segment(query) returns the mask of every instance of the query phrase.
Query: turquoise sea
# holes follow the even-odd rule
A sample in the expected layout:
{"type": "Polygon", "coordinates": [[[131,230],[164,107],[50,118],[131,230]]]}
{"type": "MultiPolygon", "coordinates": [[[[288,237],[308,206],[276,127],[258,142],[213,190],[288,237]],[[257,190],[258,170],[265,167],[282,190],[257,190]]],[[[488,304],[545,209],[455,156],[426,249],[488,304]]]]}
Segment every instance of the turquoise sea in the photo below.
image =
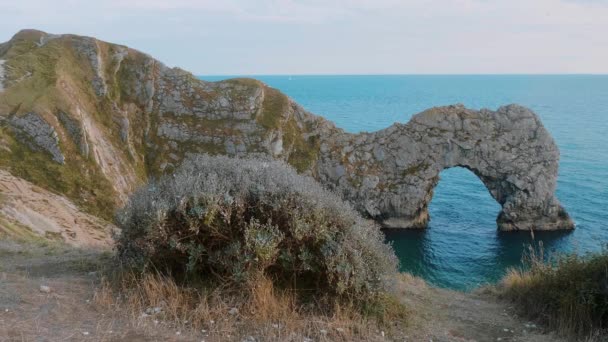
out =
{"type": "MultiPolygon", "coordinates": [[[[563,205],[573,218],[577,228],[572,233],[550,232],[544,233],[536,232],[536,240],[542,240],[547,251],[584,253],[601,250],[608,242],[608,75],[393,75],[371,76],[253,76],[287,94],[310,111],[334,121],[338,126],[350,132],[373,131],[386,127],[394,122],[407,122],[412,115],[430,107],[458,103],[477,109],[486,108],[495,109],[503,104],[518,103],[534,109],[561,149],[561,159],[557,194],[563,205]]],[[[531,242],[530,233],[501,233],[496,230],[495,220],[499,207],[479,180],[469,170],[454,168],[443,171],[430,206],[431,221],[428,230],[393,232],[386,238],[392,242],[401,263],[402,270],[418,275],[438,286],[465,290],[498,280],[508,267],[520,265],[524,245],[531,242]]],[[[201,76],[203,80],[214,81],[229,78],[229,76],[201,76]]]]}

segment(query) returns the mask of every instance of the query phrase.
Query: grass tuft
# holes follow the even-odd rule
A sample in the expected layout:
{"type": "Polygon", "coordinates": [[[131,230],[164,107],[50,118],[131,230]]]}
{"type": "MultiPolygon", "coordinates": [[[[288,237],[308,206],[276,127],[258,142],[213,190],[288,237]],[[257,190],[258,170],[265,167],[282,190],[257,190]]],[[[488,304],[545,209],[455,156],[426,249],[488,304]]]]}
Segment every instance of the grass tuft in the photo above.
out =
{"type": "Polygon", "coordinates": [[[607,331],[608,325],[608,251],[604,250],[599,253],[581,256],[574,254],[561,255],[553,258],[545,258],[542,243],[536,248],[530,246],[524,260],[524,267],[517,269],[511,269],[502,280],[499,290],[504,297],[514,302],[527,317],[543,324],[549,328],[574,339],[602,340],[608,337],[607,331]]]}

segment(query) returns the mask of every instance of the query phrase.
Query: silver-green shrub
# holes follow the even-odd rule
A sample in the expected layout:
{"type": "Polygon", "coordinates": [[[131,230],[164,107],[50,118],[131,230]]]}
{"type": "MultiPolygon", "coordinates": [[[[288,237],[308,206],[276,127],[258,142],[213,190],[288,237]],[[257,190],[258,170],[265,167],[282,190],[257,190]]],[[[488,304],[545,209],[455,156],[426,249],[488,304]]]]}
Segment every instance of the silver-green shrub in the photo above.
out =
{"type": "Polygon", "coordinates": [[[362,218],[353,208],[336,195],[326,190],[311,178],[297,174],[294,169],[282,162],[269,160],[216,157],[203,155],[187,161],[173,174],[150,184],[136,192],[125,207],[117,214],[117,222],[122,231],[118,241],[118,256],[124,264],[142,271],[151,267],[168,270],[174,274],[192,274],[231,285],[243,285],[262,276],[268,277],[280,286],[294,286],[314,294],[334,295],[359,300],[370,299],[385,289],[385,281],[397,271],[397,262],[392,248],[383,242],[383,235],[375,224],[362,218]]]}

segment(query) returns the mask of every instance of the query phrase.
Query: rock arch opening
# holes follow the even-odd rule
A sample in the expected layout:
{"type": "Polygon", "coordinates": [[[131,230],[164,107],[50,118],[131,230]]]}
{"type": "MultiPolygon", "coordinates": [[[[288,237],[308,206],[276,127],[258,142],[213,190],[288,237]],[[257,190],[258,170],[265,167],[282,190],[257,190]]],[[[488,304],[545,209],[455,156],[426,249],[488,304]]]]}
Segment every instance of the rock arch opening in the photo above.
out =
{"type": "Polygon", "coordinates": [[[495,221],[497,214],[501,210],[501,206],[492,196],[486,187],[476,174],[469,169],[461,167],[451,167],[440,172],[438,182],[434,189],[428,208],[429,216],[429,227],[442,229],[448,226],[450,230],[457,229],[468,229],[480,227],[486,228],[495,225],[495,221]]]}

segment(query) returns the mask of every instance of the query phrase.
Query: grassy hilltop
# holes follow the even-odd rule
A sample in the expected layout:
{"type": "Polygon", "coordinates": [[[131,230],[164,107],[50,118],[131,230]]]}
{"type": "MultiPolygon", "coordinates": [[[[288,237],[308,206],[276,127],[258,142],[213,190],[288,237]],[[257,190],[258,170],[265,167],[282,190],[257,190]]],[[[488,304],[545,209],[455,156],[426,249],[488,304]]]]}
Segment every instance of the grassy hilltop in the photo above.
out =
{"type": "Polygon", "coordinates": [[[238,79],[214,83],[201,82],[191,74],[177,68],[171,69],[143,53],[123,46],[107,43],[93,38],[70,35],[55,35],[33,30],[24,30],[0,46],[4,89],[0,94],[0,165],[15,175],[68,197],[91,213],[110,218],[117,207],[122,204],[133,190],[150,179],[172,171],[187,155],[197,153],[239,155],[248,154],[270,154],[287,161],[300,171],[308,171],[315,162],[318,143],[311,132],[322,127],[333,129],[326,121],[306,113],[283,94],[253,79],[238,79]]]}

